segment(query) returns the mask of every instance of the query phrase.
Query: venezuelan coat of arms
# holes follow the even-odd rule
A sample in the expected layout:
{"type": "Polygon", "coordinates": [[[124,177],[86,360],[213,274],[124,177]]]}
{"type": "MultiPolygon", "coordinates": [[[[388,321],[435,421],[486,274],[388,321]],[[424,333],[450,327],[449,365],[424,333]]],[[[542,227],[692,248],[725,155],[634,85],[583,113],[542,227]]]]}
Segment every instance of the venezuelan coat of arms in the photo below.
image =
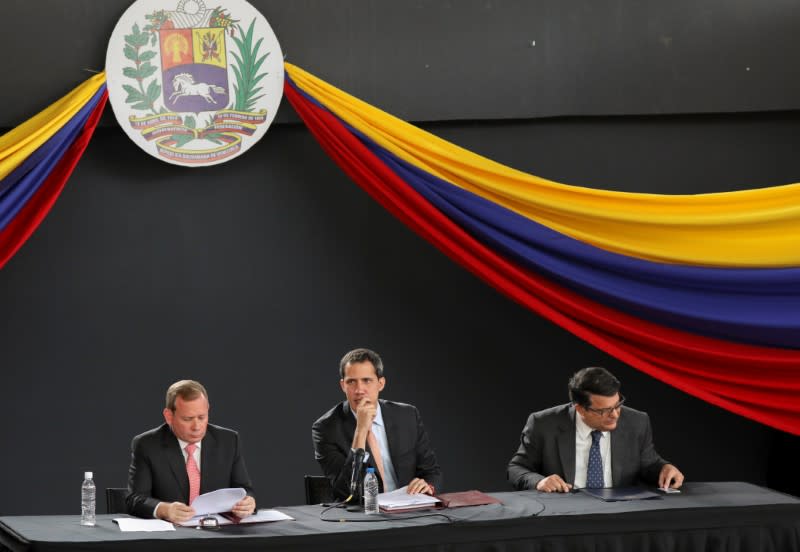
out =
{"type": "Polygon", "coordinates": [[[218,164],[240,155],[262,137],[273,120],[282,96],[283,82],[283,58],[278,41],[265,18],[245,0],[136,0],[117,22],[109,42],[106,59],[106,70],[109,99],[118,122],[133,141],[150,154],[169,163],[193,167],[218,164]]]}

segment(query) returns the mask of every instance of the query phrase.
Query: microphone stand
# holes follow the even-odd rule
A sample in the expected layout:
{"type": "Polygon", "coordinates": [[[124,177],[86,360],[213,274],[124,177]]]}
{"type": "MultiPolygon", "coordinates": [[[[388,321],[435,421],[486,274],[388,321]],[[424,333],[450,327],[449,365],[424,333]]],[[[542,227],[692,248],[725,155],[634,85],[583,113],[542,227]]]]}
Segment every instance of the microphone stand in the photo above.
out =
{"type": "Polygon", "coordinates": [[[344,502],[347,511],[352,512],[356,512],[363,511],[363,500],[362,496],[363,480],[361,474],[366,453],[363,448],[359,448],[354,452],[353,467],[350,485],[350,496],[344,502]]]}

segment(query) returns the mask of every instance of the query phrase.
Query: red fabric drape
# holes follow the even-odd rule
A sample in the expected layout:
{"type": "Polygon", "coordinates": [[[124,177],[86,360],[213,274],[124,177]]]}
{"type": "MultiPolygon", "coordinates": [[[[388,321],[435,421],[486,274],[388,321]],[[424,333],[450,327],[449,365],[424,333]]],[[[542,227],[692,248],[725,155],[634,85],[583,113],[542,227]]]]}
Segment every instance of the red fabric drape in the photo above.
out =
{"type": "Polygon", "coordinates": [[[99,121],[108,97],[107,91],[102,97],[88,119],[82,131],[55,166],[50,174],[35,193],[17,215],[0,233],[0,269],[4,266],[32,234],[47,215],[60,194],[87,146],[99,121]]]}
{"type": "Polygon", "coordinates": [[[611,355],[644,372],[687,393],[733,412],[800,436],[800,402],[795,398],[800,386],[800,351],[745,345],[699,336],[653,324],[619,312],[586,299],[510,262],[479,243],[428,203],[372,153],[333,115],[299,93],[287,78],[285,86],[286,97],[324,149],[351,178],[385,208],[407,225],[454,260],[509,297],[611,355]]]}

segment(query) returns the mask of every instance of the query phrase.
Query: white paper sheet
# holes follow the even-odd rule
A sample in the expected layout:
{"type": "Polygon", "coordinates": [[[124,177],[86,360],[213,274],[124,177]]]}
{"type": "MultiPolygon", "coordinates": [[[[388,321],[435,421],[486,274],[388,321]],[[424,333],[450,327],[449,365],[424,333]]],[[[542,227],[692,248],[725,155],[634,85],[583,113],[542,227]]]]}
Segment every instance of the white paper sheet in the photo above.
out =
{"type": "Polygon", "coordinates": [[[115,518],[112,520],[119,525],[120,531],[125,532],[132,532],[141,531],[145,532],[164,531],[175,531],[175,528],[173,524],[163,520],[157,519],[145,519],[129,517],[130,518],[115,518]]]}
{"type": "Polygon", "coordinates": [[[265,509],[261,509],[256,513],[245,518],[241,519],[240,523],[255,523],[288,520],[293,520],[295,519],[277,510],[265,509]]]}
{"type": "MultiPolygon", "coordinates": [[[[294,518],[276,510],[269,510],[263,509],[254,514],[239,520],[238,524],[246,524],[278,521],[287,520],[294,520],[294,518]]],[[[216,519],[219,526],[230,525],[236,523],[227,517],[219,514],[211,514],[204,516],[195,516],[190,520],[181,524],[183,527],[195,527],[199,525],[201,518],[212,517],[216,519]]]]}
{"type": "Polygon", "coordinates": [[[380,493],[378,496],[378,503],[379,507],[389,510],[394,509],[410,508],[431,506],[441,501],[435,497],[424,494],[407,494],[407,485],[387,493],[380,493]]]}
{"type": "Polygon", "coordinates": [[[225,488],[202,494],[197,497],[191,505],[197,515],[194,517],[231,511],[235,504],[246,496],[246,491],[242,488],[225,488]]]}

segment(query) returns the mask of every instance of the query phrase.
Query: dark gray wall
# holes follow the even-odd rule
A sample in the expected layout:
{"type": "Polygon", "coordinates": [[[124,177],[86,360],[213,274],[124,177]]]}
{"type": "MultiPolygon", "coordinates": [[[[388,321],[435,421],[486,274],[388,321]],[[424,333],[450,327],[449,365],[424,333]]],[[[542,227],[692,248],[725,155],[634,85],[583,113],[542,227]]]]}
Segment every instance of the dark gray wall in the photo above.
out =
{"type": "MultiPolygon", "coordinates": [[[[564,115],[642,114],[756,111],[794,109],[800,105],[800,77],[792,56],[800,50],[800,3],[796,0],[671,0],[449,0],[391,1],[375,0],[252,0],[274,29],[287,60],[407,120],[431,120],[521,118],[564,115]]],[[[0,87],[0,127],[13,126],[88,76],[84,69],[102,70],[108,37],[131,0],[4,0],[3,48],[24,51],[24,55],[4,57],[3,73],[11,86],[0,87]]],[[[284,109],[278,121],[292,118],[284,109]]]]}
{"type": "MultiPolygon", "coordinates": [[[[505,489],[504,470],[528,412],[565,400],[565,383],[572,370],[588,364],[608,365],[622,380],[631,405],[651,412],[658,448],[695,480],[733,479],[765,482],[774,431],[691,398],[622,364],[503,297],[446,258],[375,204],[333,165],[302,126],[272,128],[260,144],[233,162],[201,170],[186,170],[157,161],[140,151],[116,128],[100,129],[50,216],[0,274],[4,382],[0,390],[1,514],[76,512],[81,471],[92,468],[101,487],[125,485],[131,436],[160,423],[164,388],[176,378],[200,378],[210,389],[213,421],[240,429],[262,506],[302,502],[302,474],[318,472],[311,449],[310,423],[342,397],[337,382],[337,359],[352,346],[368,345],[382,352],[387,366],[387,397],[419,405],[446,473],[448,489],[505,489]]],[[[439,124],[431,128],[439,135],[528,171],[589,186],[691,192],[784,183],[800,171],[795,149],[800,116],[785,114],[766,116],[569,120],[507,124],[439,124]]]]}
{"type": "MultiPolygon", "coordinates": [[[[0,347],[4,379],[0,391],[0,514],[77,512],[81,471],[94,469],[100,487],[125,485],[131,436],[160,423],[164,389],[178,377],[199,378],[210,389],[213,421],[240,429],[262,506],[302,502],[302,474],[317,473],[310,442],[310,423],[339,399],[337,359],[352,346],[367,345],[382,352],[387,366],[387,397],[419,405],[452,489],[505,489],[504,472],[528,412],[565,400],[565,382],[572,371],[587,364],[605,364],[621,378],[631,405],[651,412],[658,448],[695,480],[735,479],[791,485],[794,472],[782,459],[797,440],[698,401],[622,364],[506,299],[446,258],[375,204],[332,164],[301,125],[274,126],[255,148],[228,164],[193,171],[171,166],[143,154],[107,116],[56,206],[32,238],[0,273],[0,347]]],[[[334,2],[318,1],[253,1],[270,20],[289,60],[402,117],[419,120],[477,119],[426,125],[439,135],[518,168],[564,182],[602,188],[677,193],[738,189],[797,181],[800,165],[797,155],[798,113],[522,120],[539,115],[751,111],[796,108],[799,77],[788,53],[796,51],[798,2],[610,2],[601,7],[595,2],[334,2]]],[[[26,57],[7,57],[0,95],[0,127],[22,122],[86,77],[83,68],[101,68],[107,38],[128,0],[17,0],[3,4],[9,25],[0,40],[7,52],[27,43],[26,57]]],[[[295,120],[285,102],[278,120],[295,120]]]]}

